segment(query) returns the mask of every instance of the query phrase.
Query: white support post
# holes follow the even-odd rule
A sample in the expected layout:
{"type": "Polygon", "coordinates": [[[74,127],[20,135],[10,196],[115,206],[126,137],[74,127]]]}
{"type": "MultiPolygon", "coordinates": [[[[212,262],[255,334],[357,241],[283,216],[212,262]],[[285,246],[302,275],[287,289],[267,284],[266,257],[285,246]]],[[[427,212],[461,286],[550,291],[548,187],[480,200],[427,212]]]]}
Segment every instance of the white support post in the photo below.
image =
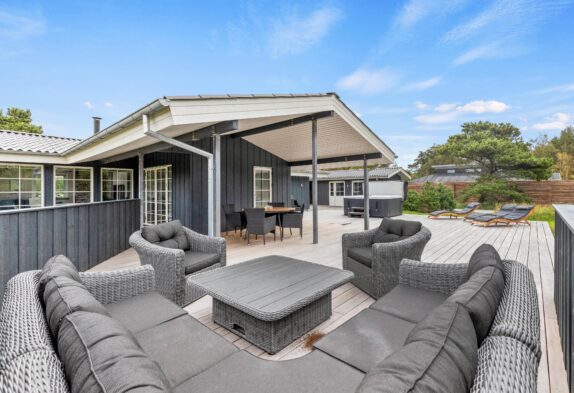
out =
{"type": "Polygon", "coordinates": [[[364,159],[364,164],[363,162],[364,168],[363,184],[364,206],[364,229],[369,231],[370,212],[369,185],[369,181],[367,161],[367,157],[365,154],[364,159]]]}
{"type": "Polygon", "coordinates": [[[143,227],[145,220],[144,214],[145,212],[144,208],[145,198],[144,179],[145,175],[144,174],[144,153],[138,153],[138,196],[140,200],[140,228],[143,227]]]}
{"type": "Polygon", "coordinates": [[[312,188],[313,210],[313,244],[318,244],[318,189],[317,168],[318,164],[317,159],[317,120],[313,117],[312,124],[312,188]]]}

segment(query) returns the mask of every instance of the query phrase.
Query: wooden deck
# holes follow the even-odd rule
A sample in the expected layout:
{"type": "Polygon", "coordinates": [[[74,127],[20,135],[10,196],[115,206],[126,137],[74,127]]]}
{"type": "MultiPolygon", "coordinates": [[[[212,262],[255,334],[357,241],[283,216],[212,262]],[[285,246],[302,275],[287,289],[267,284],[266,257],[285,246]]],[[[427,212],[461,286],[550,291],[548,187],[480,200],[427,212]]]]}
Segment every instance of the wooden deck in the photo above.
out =
{"type": "MultiPolygon", "coordinates": [[[[547,223],[533,221],[531,226],[494,227],[486,228],[473,226],[460,220],[430,220],[425,217],[408,215],[403,218],[420,221],[432,231],[432,237],[423,254],[423,261],[434,262],[467,262],[475,248],[484,243],[489,243],[496,247],[503,258],[517,260],[525,264],[533,271],[538,291],[541,320],[542,342],[542,355],[538,379],[539,392],[567,392],[566,375],[563,364],[553,297],[554,238],[547,223]]],[[[324,208],[319,211],[320,232],[318,245],[313,245],[311,239],[311,215],[306,213],[304,237],[300,239],[298,233],[291,236],[287,232],[285,240],[273,242],[272,237],[268,236],[266,246],[260,238],[256,242],[254,238],[249,246],[241,239],[231,233],[226,237],[228,241],[228,264],[234,264],[260,256],[277,254],[311,261],[341,268],[341,237],[342,233],[362,231],[364,219],[343,217],[341,208],[324,208]]],[[[239,347],[263,358],[275,360],[285,360],[301,356],[310,351],[306,346],[308,335],[298,340],[280,352],[272,356],[212,322],[211,313],[211,298],[207,296],[185,308],[189,313],[210,328],[239,347]]],[[[351,284],[346,284],[333,292],[333,316],[315,329],[312,333],[327,333],[343,323],[374,302],[372,298],[351,284]]],[[[97,266],[92,270],[110,270],[140,264],[134,250],[129,250],[97,266]]],[[[371,227],[377,226],[381,219],[371,219],[371,227]]]]}

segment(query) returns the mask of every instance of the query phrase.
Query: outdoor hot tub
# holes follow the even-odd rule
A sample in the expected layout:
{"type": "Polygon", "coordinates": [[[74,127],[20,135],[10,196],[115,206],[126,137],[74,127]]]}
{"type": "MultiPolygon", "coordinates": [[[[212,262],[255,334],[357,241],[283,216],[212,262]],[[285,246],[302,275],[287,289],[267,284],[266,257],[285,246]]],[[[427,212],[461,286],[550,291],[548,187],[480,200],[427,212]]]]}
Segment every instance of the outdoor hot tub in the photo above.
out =
{"type": "MultiPolygon", "coordinates": [[[[401,215],[402,213],[403,198],[396,195],[371,195],[369,199],[369,213],[370,217],[392,217],[401,215]]],[[[347,215],[354,210],[352,208],[360,208],[364,207],[364,196],[346,196],[344,199],[344,214],[347,215]]]]}

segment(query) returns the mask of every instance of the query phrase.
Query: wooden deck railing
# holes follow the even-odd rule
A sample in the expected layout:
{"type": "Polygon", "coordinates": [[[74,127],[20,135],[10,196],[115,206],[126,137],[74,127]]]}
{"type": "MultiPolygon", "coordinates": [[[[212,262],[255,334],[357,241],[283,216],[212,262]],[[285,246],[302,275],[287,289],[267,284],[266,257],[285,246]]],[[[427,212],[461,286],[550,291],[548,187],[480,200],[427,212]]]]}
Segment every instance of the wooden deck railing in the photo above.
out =
{"type": "Polygon", "coordinates": [[[572,307],[574,306],[574,233],[574,205],[554,205],[555,209],[555,219],[556,223],[555,232],[555,283],[554,287],[555,291],[554,295],[560,336],[568,380],[569,389],[573,393],[574,359],[574,311],[572,307]]]}
{"type": "Polygon", "coordinates": [[[2,295],[7,281],[17,273],[29,270],[40,269],[51,256],[62,254],[68,256],[76,265],[80,271],[88,270],[99,263],[129,248],[128,240],[130,235],[139,228],[140,199],[131,200],[93,203],[7,211],[0,212],[0,296],[2,295]]]}

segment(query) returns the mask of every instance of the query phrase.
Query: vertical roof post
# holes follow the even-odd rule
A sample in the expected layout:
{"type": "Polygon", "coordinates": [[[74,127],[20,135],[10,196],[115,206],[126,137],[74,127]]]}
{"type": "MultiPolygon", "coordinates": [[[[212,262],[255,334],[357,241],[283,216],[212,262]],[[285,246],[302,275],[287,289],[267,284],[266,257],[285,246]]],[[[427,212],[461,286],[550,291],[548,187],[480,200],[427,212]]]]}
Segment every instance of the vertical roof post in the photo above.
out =
{"type": "Polygon", "coordinates": [[[317,121],[314,117],[312,120],[312,174],[313,178],[312,183],[312,189],[313,211],[313,244],[318,244],[318,190],[317,167],[318,164],[317,159],[317,121]]]}
{"type": "Polygon", "coordinates": [[[220,236],[221,228],[221,136],[214,132],[215,126],[212,126],[213,150],[213,167],[214,165],[213,174],[213,211],[213,236],[220,236]]]}
{"type": "Polygon", "coordinates": [[[369,230],[370,211],[369,196],[369,172],[367,164],[367,157],[368,156],[364,155],[363,164],[363,185],[364,207],[364,229],[369,230]]]}

